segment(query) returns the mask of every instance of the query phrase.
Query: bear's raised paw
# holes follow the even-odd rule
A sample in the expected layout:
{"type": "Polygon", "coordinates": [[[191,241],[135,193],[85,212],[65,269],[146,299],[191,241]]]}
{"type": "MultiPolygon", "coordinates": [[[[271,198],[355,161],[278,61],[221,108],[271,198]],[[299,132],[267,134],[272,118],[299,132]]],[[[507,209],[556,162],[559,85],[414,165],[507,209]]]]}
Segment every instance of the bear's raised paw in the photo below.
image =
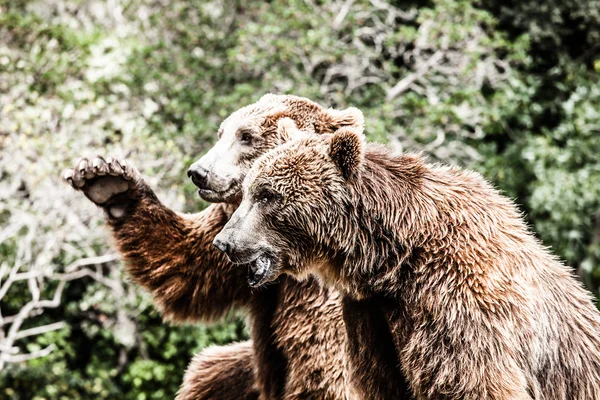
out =
{"type": "MultiPolygon", "coordinates": [[[[99,156],[91,160],[86,158],[82,158],[76,162],[74,168],[70,168],[65,170],[62,175],[63,180],[76,190],[81,191],[94,203],[101,206],[106,204],[115,196],[123,193],[131,189],[141,178],[139,172],[127,160],[119,160],[109,156],[106,158],[99,156]]],[[[112,215],[118,218],[119,211],[113,213],[111,208],[112,215]]]]}

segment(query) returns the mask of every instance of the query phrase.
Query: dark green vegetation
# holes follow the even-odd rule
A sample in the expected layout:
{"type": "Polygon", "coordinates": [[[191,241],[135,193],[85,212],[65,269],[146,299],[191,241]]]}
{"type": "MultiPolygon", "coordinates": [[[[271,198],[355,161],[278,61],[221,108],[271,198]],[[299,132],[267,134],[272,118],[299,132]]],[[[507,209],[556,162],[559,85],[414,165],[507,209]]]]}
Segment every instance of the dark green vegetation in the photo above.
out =
{"type": "MultiPolygon", "coordinates": [[[[192,212],[203,207],[184,175],[187,166],[211,145],[220,121],[231,112],[269,92],[298,94],[335,107],[357,106],[365,112],[368,137],[408,150],[422,150],[437,159],[479,170],[519,203],[541,240],[571,265],[597,294],[600,283],[600,1],[595,0],[507,1],[415,0],[386,2],[382,0],[257,2],[191,0],[98,2],[45,0],[33,1],[0,0],[0,265],[24,264],[20,271],[41,271],[37,281],[45,299],[57,289],[56,277],[78,259],[112,253],[100,212],[57,180],[60,172],[80,156],[111,152],[130,157],[170,206],[192,212]]],[[[67,282],[59,305],[24,321],[24,329],[65,320],[62,329],[16,341],[23,354],[55,345],[49,356],[26,362],[9,362],[0,373],[0,397],[20,399],[114,398],[157,399],[173,397],[191,355],[211,343],[224,343],[246,337],[240,314],[215,327],[196,326],[172,327],[162,322],[148,295],[127,282],[118,261],[88,266],[96,274],[67,282]]],[[[3,317],[17,313],[30,298],[28,279],[15,282],[0,303],[3,317]]]]}

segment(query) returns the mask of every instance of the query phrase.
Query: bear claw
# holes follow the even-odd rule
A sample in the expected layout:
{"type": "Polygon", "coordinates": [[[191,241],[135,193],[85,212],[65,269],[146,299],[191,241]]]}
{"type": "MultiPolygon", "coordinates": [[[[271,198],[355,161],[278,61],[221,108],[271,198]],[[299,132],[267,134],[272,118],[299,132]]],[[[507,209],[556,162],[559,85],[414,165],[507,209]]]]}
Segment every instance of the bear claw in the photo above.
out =
{"type": "Polygon", "coordinates": [[[79,159],[75,164],[74,168],[70,168],[63,171],[62,176],[63,181],[64,181],[76,190],[81,190],[90,200],[99,205],[104,204],[114,196],[130,189],[132,185],[131,182],[137,179],[139,175],[138,171],[126,160],[121,161],[113,157],[109,156],[105,158],[101,156],[98,156],[91,161],[86,158],[79,159]]]}

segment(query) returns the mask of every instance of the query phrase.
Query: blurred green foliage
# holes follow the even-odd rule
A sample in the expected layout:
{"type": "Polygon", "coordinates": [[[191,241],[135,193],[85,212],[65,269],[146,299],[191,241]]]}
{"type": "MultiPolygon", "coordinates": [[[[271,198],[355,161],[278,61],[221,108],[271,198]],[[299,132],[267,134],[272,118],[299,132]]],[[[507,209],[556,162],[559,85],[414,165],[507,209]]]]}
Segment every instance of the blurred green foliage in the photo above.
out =
{"type": "MultiPolygon", "coordinates": [[[[187,212],[201,209],[191,184],[183,180],[185,168],[213,143],[218,124],[231,112],[269,92],[297,94],[334,107],[358,106],[365,113],[370,140],[385,141],[404,150],[422,150],[436,160],[455,163],[480,171],[520,205],[537,236],[579,273],[590,289],[598,293],[600,270],[600,2],[593,0],[540,1],[460,0],[393,0],[251,2],[224,0],[121,1],[118,11],[101,1],[94,8],[81,1],[0,1],[0,76],[4,79],[2,111],[13,116],[0,132],[19,135],[23,147],[49,155],[52,161],[44,175],[52,178],[85,148],[132,151],[134,160],[168,160],[161,164],[144,163],[143,174],[154,178],[160,193],[170,193],[187,212]],[[76,128],[56,135],[37,124],[36,110],[49,109],[64,116],[66,109],[92,110],[80,119],[76,128]]],[[[148,295],[127,283],[127,299],[119,301],[98,283],[86,279],[69,283],[60,307],[42,315],[35,324],[65,320],[69,327],[22,343],[30,351],[54,343],[58,348],[45,358],[11,365],[0,373],[0,397],[23,399],[111,398],[158,399],[173,397],[192,354],[205,346],[246,338],[239,316],[219,325],[174,327],[162,322],[148,295]],[[124,321],[135,324],[134,343],[120,337],[124,321]]],[[[26,300],[16,286],[13,296],[1,306],[5,316],[26,300]]],[[[15,242],[0,244],[0,254],[9,261],[14,256],[15,242]]],[[[102,235],[89,245],[99,251],[110,247],[102,235]]],[[[52,261],[57,269],[73,261],[65,253],[52,261]]],[[[87,223],[97,229],[102,223],[99,215],[87,223]]],[[[32,200],[19,199],[21,206],[32,200]]]]}

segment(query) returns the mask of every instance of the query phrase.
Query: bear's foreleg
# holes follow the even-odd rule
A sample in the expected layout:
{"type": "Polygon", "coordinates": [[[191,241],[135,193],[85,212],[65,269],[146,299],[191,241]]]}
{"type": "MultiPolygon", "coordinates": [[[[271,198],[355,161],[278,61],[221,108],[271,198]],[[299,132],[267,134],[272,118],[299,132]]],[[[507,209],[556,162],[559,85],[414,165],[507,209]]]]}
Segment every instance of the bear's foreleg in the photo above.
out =
{"type": "Polygon", "coordinates": [[[212,320],[221,316],[233,307],[246,305],[251,299],[247,282],[246,271],[231,264],[222,253],[212,246],[212,241],[230,216],[229,206],[216,204],[197,214],[191,215],[182,215],[174,212],[160,202],[150,187],[146,184],[137,170],[126,161],[99,157],[92,160],[82,159],[76,163],[75,168],[64,171],[63,179],[75,189],[81,191],[93,202],[104,209],[116,243],[126,262],[127,271],[135,282],[151,292],[158,307],[167,318],[177,321],[187,321],[212,320]]]}
{"type": "MultiPolygon", "coordinates": [[[[523,368],[524,362],[520,343],[503,340],[510,335],[501,335],[501,330],[509,324],[480,323],[484,318],[479,319],[470,317],[456,318],[452,322],[440,323],[443,318],[436,320],[431,318],[425,323],[415,324],[407,342],[403,345],[401,356],[403,369],[410,382],[417,399],[475,400],[482,399],[505,400],[530,400],[536,398],[532,384],[535,380],[523,368]]],[[[399,319],[392,322],[392,330],[399,331],[405,322],[399,319]]]]}
{"type": "Polygon", "coordinates": [[[253,353],[251,341],[236,343],[226,346],[210,347],[195,355],[187,368],[182,385],[175,400],[255,400],[259,398],[259,393],[254,386],[255,382],[255,377],[253,369],[253,353]]]}
{"type": "Polygon", "coordinates": [[[412,399],[412,393],[408,383],[401,369],[399,356],[388,324],[382,309],[384,301],[376,298],[361,300],[355,300],[345,295],[343,302],[343,311],[344,321],[347,333],[347,346],[348,368],[350,372],[350,379],[355,391],[361,399],[379,400],[394,399],[412,399]]]}

